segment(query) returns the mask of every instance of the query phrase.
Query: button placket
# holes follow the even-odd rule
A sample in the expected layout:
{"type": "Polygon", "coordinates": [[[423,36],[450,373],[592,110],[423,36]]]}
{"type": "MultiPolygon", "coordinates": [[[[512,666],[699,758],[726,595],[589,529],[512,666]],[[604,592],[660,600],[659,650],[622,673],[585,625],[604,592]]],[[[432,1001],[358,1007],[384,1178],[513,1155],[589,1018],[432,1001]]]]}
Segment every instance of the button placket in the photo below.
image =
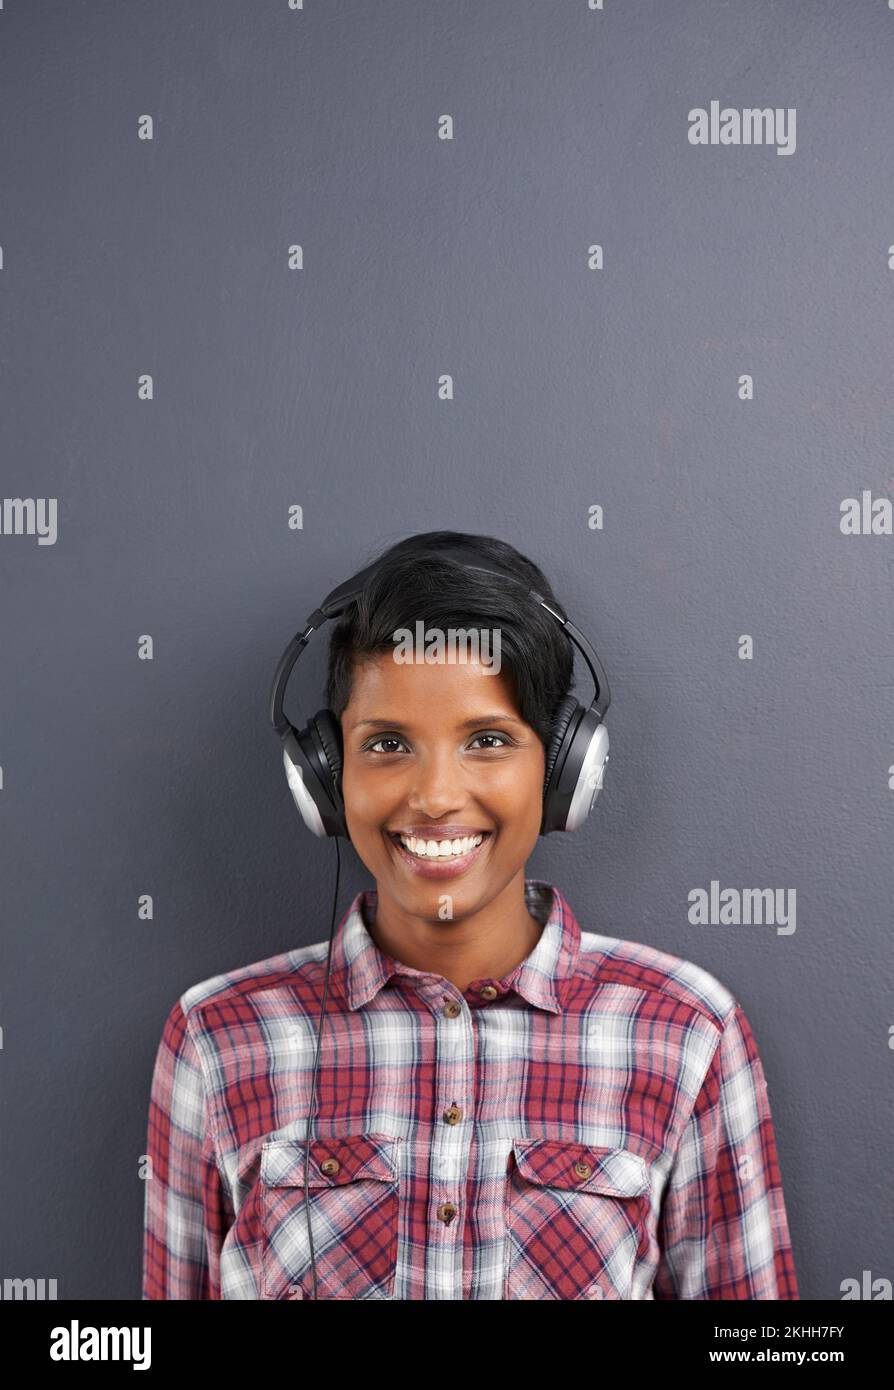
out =
{"type": "Polygon", "coordinates": [[[470,1140],[463,1126],[465,1111],[461,1104],[469,1082],[471,1052],[474,1046],[474,1004],[471,1011],[464,1001],[444,994],[438,1024],[438,1090],[442,1105],[435,1119],[431,1172],[432,1186],[433,1218],[438,1223],[435,1229],[443,1232],[444,1249],[449,1249],[457,1266],[453,1275],[459,1297],[462,1289],[462,1219],[461,1178],[470,1140]]]}

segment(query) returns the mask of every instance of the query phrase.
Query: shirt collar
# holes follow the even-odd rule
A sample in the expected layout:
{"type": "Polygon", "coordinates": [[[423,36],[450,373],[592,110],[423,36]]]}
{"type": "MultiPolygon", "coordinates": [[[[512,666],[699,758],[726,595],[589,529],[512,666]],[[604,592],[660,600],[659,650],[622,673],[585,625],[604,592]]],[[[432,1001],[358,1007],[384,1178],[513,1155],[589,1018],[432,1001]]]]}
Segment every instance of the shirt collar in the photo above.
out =
{"type": "MultiPolygon", "coordinates": [[[[501,979],[482,978],[471,982],[465,994],[470,1003],[481,1003],[480,991],[485,984],[495,986],[497,998],[514,991],[534,1006],[556,1013],[563,1011],[561,984],[574,974],[580,947],[580,927],[568,903],[557,888],[541,880],[525,879],[525,898],[528,911],[545,925],[534,948],[524,960],[501,979]]],[[[355,1010],[364,1006],[397,974],[428,985],[438,977],[409,967],[380,950],[370,934],[365,921],[374,921],[377,902],[377,889],[366,889],[357,894],[339,925],[332,946],[332,969],[341,976],[349,1009],[355,1010]]]]}

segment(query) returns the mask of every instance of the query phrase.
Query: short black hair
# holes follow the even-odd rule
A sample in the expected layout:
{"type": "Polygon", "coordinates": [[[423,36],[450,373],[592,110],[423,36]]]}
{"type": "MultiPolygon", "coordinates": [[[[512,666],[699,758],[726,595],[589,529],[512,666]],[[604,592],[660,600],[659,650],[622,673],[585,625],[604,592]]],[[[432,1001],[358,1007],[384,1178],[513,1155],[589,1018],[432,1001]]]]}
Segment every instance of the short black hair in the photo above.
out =
{"type": "Polygon", "coordinates": [[[492,536],[445,530],[414,534],[389,547],[379,558],[379,569],[365,592],[350,604],[331,629],[325,701],[339,722],[351,696],[354,663],[394,649],[396,629],[414,629],[420,619],[427,628],[499,628],[501,670],[508,669],[514,678],[519,711],[547,748],[556,709],[574,683],[573,647],[557,622],[510,580],[521,581],[537,590],[563,618],[567,617],[542,570],[513,546],[492,536]],[[484,563],[507,579],[467,570],[443,552],[446,547],[467,551],[470,563],[484,563]]]}

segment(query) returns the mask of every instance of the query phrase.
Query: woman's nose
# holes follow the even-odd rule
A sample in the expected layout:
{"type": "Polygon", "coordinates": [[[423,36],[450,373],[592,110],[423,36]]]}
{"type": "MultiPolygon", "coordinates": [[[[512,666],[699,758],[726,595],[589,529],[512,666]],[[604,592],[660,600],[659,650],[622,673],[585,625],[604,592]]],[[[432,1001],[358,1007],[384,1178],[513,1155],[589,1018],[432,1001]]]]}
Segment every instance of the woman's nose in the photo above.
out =
{"type": "Polygon", "coordinates": [[[466,802],[467,794],[463,775],[451,751],[440,755],[434,755],[419,760],[414,770],[411,789],[408,795],[408,803],[411,808],[431,818],[435,818],[456,810],[466,802]]]}

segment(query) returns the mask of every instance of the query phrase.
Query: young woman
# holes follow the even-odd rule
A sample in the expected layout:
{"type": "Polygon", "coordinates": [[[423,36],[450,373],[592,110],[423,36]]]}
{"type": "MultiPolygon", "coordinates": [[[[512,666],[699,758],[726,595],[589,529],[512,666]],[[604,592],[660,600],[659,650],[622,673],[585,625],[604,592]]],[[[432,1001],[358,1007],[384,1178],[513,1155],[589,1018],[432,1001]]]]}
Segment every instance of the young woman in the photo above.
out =
{"type": "MultiPolygon", "coordinates": [[[[393,545],[331,633],[327,696],[334,730],[323,738],[351,842],[376,884],[356,895],[332,938],[220,975],[187,989],[168,1015],[156,1061],[149,1115],[143,1290],[147,1299],[797,1299],[798,1293],[766,1083],[751,1028],[734,994],[699,965],[580,924],[559,887],[525,876],[526,863],[544,826],[544,792],[554,735],[573,682],[572,653],[560,606],[540,568],[493,537],[434,531],[393,545]],[[397,634],[420,631],[479,635],[477,651],[433,661],[397,658],[397,634]],[[456,559],[457,548],[496,574],[469,570],[456,559]],[[321,1046],[315,1070],[317,1032],[325,996],[321,1046]],[[526,593],[533,587],[559,619],[526,593]]],[[[292,784],[300,807],[309,788],[292,784]]]]}

